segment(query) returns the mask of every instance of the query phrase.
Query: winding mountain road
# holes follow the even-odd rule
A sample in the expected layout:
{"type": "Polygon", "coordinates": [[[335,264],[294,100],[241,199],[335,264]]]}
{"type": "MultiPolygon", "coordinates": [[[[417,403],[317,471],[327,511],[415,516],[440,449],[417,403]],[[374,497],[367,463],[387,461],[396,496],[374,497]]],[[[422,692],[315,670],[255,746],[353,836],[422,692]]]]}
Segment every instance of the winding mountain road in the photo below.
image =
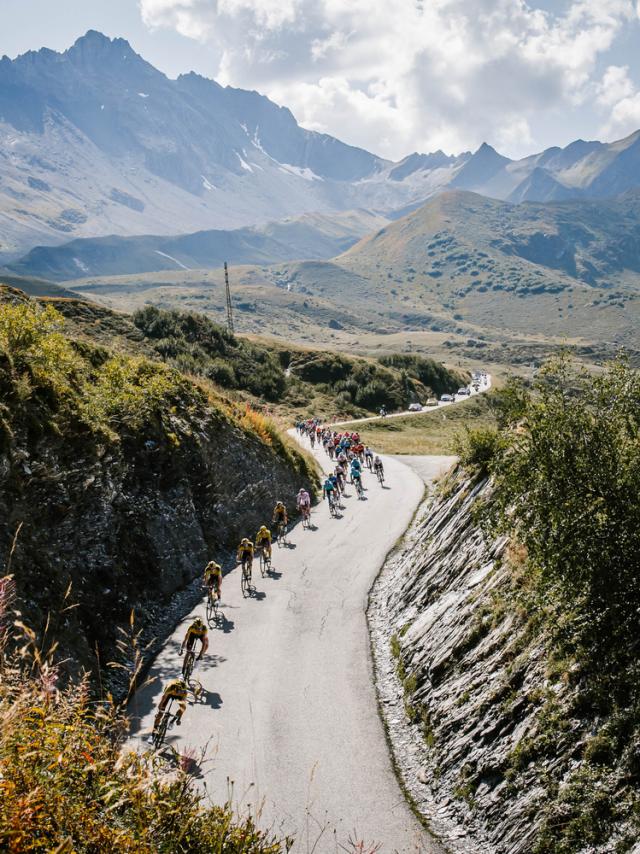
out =
{"type": "MultiPolygon", "coordinates": [[[[386,485],[382,489],[373,474],[364,473],[365,501],[358,500],[354,489],[348,486],[340,518],[331,519],[326,502],[313,509],[311,531],[297,525],[290,533],[290,546],[273,549],[273,576],[263,580],[254,562],[255,597],[242,599],[238,569],[225,576],[223,587],[224,628],[210,630],[210,651],[194,672],[205,690],[199,703],[190,702],[181,727],[169,731],[168,742],[184,756],[207,747],[210,760],[201,763],[201,782],[214,802],[225,801],[232,781],[232,800],[239,810],[251,810],[263,828],[297,837],[293,851],[334,852],[351,840],[380,845],[382,852],[441,852],[440,846],[424,831],[408,807],[394,774],[377,706],[366,617],[367,593],[389,550],[405,531],[423,495],[424,485],[420,477],[397,459],[386,457],[386,485]]],[[[178,626],[151,669],[155,682],[139,691],[132,703],[133,745],[149,734],[163,684],[180,673],[179,647],[187,625],[196,613],[204,616],[204,603],[178,626]]],[[[314,453],[325,470],[329,461],[323,451],[314,453]]],[[[431,458],[435,467],[448,465],[449,459],[431,458]]]]}

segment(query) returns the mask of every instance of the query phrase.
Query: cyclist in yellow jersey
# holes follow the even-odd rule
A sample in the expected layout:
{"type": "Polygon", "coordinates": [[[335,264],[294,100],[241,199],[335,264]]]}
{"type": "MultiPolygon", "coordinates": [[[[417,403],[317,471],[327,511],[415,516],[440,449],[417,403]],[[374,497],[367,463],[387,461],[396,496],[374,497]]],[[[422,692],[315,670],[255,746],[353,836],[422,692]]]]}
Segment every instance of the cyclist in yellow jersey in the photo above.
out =
{"type": "Polygon", "coordinates": [[[201,649],[197,659],[201,660],[208,647],[208,631],[206,625],[198,616],[188,629],[185,636],[180,649],[180,654],[183,655],[185,644],[190,651],[198,639],[201,643],[201,649]]]}
{"type": "Polygon", "coordinates": [[[264,525],[262,525],[257,534],[255,540],[255,549],[257,550],[262,549],[265,557],[271,558],[271,546],[272,538],[271,531],[264,525]]]}
{"type": "Polygon", "coordinates": [[[238,548],[237,557],[237,562],[243,565],[247,564],[251,568],[254,554],[254,546],[248,538],[243,538],[238,548]]]}
{"type": "Polygon", "coordinates": [[[211,591],[215,590],[218,600],[221,600],[222,573],[222,569],[220,565],[213,561],[210,561],[205,568],[204,573],[204,582],[206,587],[211,591]]]}
{"type": "Polygon", "coordinates": [[[286,526],[288,523],[288,517],[286,507],[282,501],[278,501],[275,506],[273,514],[273,523],[277,524],[281,523],[286,526]]]}
{"type": "Polygon", "coordinates": [[[186,709],[186,702],[188,689],[184,679],[178,678],[168,683],[164,690],[154,722],[154,732],[160,721],[162,714],[170,700],[177,700],[178,704],[178,710],[176,714],[176,724],[180,725],[182,717],[186,709]]]}

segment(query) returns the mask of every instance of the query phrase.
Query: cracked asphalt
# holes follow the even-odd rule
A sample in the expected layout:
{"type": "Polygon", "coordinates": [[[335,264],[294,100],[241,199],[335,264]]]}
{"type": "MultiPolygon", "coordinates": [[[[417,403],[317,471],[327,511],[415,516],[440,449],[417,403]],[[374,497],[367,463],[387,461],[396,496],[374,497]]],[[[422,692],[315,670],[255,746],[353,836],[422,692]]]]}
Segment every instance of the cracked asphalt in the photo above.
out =
{"type": "MultiPolygon", "coordinates": [[[[351,841],[380,846],[382,852],[441,852],[440,848],[421,827],[407,805],[395,777],[377,707],[365,610],[368,592],[390,549],[405,531],[423,495],[423,481],[396,458],[385,459],[386,482],[383,490],[372,473],[364,473],[365,501],[359,501],[353,488],[348,486],[340,518],[332,519],[325,503],[313,508],[311,531],[298,525],[289,533],[290,547],[273,548],[273,576],[261,579],[257,560],[252,571],[257,595],[243,600],[238,569],[225,576],[223,586],[224,626],[210,630],[210,651],[194,672],[204,691],[198,703],[191,698],[181,727],[170,730],[168,741],[180,754],[197,758],[201,783],[214,802],[224,802],[230,794],[237,809],[254,813],[261,827],[297,837],[293,851],[336,852],[351,841]],[[206,747],[208,759],[199,759],[206,747]]],[[[204,602],[175,629],[151,670],[152,684],[139,691],[133,701],[134,732],[130,743],[138,747],[149,732],[163,683],[180,672],[179,646],[185,629],[195,614],[205,615],[204,602]]],[[[314,452],[325,469],[328,461],[323,451],[314,452]]]]}

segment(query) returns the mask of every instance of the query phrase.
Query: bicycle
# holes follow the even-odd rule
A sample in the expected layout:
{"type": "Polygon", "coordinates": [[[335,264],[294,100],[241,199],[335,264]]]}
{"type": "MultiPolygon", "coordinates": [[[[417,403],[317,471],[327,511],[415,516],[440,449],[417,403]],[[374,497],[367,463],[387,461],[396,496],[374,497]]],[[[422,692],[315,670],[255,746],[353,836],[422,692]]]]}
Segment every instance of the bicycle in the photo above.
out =
{"type": "Polygon", "coordinates": [[[355,478],[355,484],[357,495],[359,499],[363,499],[364,497],[364,491],[362,483],[361,478],[355,478]]]}
{"type": "Polygon", "coordinates": [[[369,470],[369,471],[373,471],[373,461],[371,457],[367,456],[366,459],[366,464],[369,470]]]}
{"type": "Polygon", "coordinates": [[[383,469],[379,468],[376,470],[376,474],[379,482],[381,486],[384,484],[384,474],[383,469]]]}
{"type": "Polygon", "coordinates": [[[337,502],[333,495],[329,493],[328,498],[329,507],[331,516],[337,517],[337,502]]]}
{"type": "Polygon", "coordinates": [[[206,614],[207,623],[211,626],[212,624],[217,624],[219,619],[219,594],[208,587],[206,614]]]}
{"type": "Polygon", "coordinates": [[[241,590],[244,598],[251,596],[252,590],[251,582],[252,578],[251,564],[247,558],[242,562],[241,585],[241,590]]]}
{"type": "Polygon", "coordinates": [[[310,526],[310,508],[306,505],[301,505],[302,521],[302,527],[308,529],[310,526]]]}
{"type": "Polygon", "coordinates": [[[271,570],[271,558],[269,553],[264,548],[261,548],[259,553],[260,563],[260,571],[263,578],[267,576],[271,570]]]}
{"type": "Polygon", "coordinates": [[[279,522],[277,528],[277,542],[279,547],[280,546],[287,543],[286,539],[287,527],[284,522],[279,522]]]}
{"type": "Polygon", "coordinates": [[[182,673],[185,680],[188,684],[194,668],[195,662],[195,651],[192,649],[187,649],[183,662],[182,669],[182,673]]]}
{"type": "Polygon", "coordinates": [[[172,699],[170,699],[166,707],[163,711],[159,722],[152,732],[151,740],[155,749],[160,749],[163,743],[170,724],[177,719],[177,715],[171,713],[170,709],[172,704],[172,699]]]}

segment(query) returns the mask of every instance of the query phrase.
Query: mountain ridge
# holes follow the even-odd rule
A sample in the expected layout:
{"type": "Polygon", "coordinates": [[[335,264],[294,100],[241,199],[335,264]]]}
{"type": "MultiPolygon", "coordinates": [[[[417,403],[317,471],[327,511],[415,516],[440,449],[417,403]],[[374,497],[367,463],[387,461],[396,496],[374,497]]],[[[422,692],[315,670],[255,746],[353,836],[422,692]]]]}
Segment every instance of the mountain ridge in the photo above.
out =
{"type": "Polygon", "coordinates": [[[562,198],[605,198],[640,186],[640,132],[612,143],[576,141],[562,149],[555,147],[514,162],[484,142],[477,151],[455,155],[415,152],[395,163],[333,137],[301,127],[287,106],[279,106],[258,92],[226,87],[190,71],[171,80],[134,51],[126,39],[111,39],[91,30],[61,54],[47,48],[0,60],[0,263],[17,258],[36,245],[56,245],[76,238],[149,234],[166,235],[214,229],[231,230],[313,212],[324,213],[362,208],[388,216],[415,207],[448,188],[468,189],[493,198],[544,202],[562,198]]]}

